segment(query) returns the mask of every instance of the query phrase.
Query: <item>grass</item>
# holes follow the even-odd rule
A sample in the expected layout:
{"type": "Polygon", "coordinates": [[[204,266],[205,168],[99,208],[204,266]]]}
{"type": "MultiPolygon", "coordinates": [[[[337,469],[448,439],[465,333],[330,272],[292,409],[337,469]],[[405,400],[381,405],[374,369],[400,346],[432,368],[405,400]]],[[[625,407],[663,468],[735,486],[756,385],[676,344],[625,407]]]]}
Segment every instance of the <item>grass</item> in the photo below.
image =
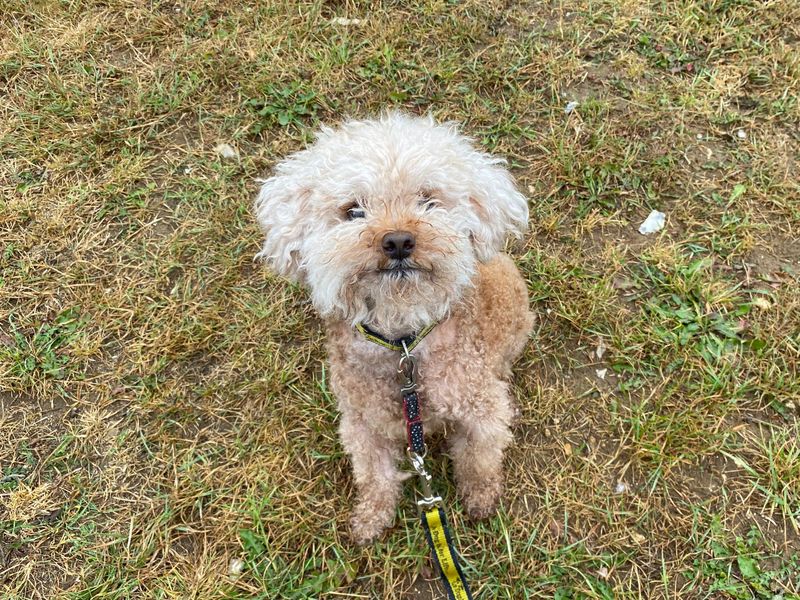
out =
{"type": "Polygon", "coordinates": [[[318,125],[395,106],[457,120],[484,147],[507,157],[531,204],[531,232],[512,250],[526,277],[540,322],[514,374],[521,414],[507,461],[507,491],[499,515],[483,524],[466,522],[455,496],[446,455],[433,462],[473,587],[480,598],[800,598],[800,446],[798,441],[800,334],[800,137],[800,8],[792,0],[730,0],[523,2],[278,2],[10,0],[0,12],[0,291],[0,597],[14,599],[228,598],[440,598],[408,490],[393,532],[363,551],[347,544],[345,527],[354,489],[337,437],[335,404],[327,387],[320,326],[303,292],[252,263],[260,238],[249,207],[261,178],[280,157],[304,146],[318,125]],[[635,230],[652,208],[669,215],[665,231],[645,238],[635,230]],[[223,160],[213,149],[224,142],[239,156],[223,160]]]}

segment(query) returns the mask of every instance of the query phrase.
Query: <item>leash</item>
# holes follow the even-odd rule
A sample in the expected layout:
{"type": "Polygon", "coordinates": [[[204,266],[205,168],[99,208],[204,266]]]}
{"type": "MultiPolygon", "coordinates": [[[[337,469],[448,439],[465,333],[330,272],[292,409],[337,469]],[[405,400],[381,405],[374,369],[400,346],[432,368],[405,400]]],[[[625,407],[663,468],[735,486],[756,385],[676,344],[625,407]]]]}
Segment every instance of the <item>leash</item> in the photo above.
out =
{"type": "Polygon", "coordinates": [[[423,423],[421,417],[420,400],[416,390],[416,362],[411,352],[426,335],[436,326],[435,322],[417,334],[396,340],[390,340],[371,330],[362,324],[357,325],[357,329],[367,339],[382,346],[402,353],[399,363],[398,374],[402,376],[403,381],[401,385],[402,405],[406,429],[408,446],[406,451],[411,464],[418,476],[422,498],[417,501],[420,519],[423,528],[449,600],[473,600],[471,592],[458,560],[456,550],[442,505],[442,498],[434,493],[431,484],[432,476],[426,471],[424,459],[428,451],[424,441],[423,423]]]}
{"type": "Polygon", "coordinates": [[[421,522],[448,596],[449,600],[472,600],[472,595],[457,558],[457,554],[442,506],[442,498],[433,492],[431,482],[432,477],[425,468],[424,461],[427,451],[425,443],[419,403],[419,397],[416,391],[415,372],[415,360],[407,346],[403,343],[403,354],[400,359],[398,372],[406,379],[401,387],[403,402],[403,411],[406,423],[408,445],[407,454],[414,469],[418,474],[423,497],[417,501],[421,522]]]}

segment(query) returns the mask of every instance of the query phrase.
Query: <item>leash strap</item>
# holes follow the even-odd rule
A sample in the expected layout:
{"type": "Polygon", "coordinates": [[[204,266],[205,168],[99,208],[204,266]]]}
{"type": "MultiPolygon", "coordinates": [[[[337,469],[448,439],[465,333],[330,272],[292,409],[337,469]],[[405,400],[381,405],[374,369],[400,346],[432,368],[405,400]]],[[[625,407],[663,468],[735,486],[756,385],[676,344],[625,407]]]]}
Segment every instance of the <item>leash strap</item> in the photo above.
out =
{"type": "Polygon", "coordinates": [[[390,340],[373,331],[363,324],[357,324],[356,328],[367,340],[389,349],[402,353],[399,364],[398,374],[402,376],[403,382],[401,389],[408,444],[407,453],[412,465],[419,477],[422,498],[417,501],[420,512],[420,519],[449,600],[473,600],[471,592],[457,558],[457,554],[444,511],[441,506],[443,500],[432,491],[431,478],[424,465],[424,458],[427,452],[424,440],[420,398],[416,391],[415,370],[415,359],[410,353],[435,326],[435,322],[416,334],[396,340],[390,340]]]}
{"type": "Polygon", "coordinates": [[[408,448],[413,452],[419,455],[424,455],[425,449],[423,427],[420,411],[419,398],[418,394],[413,391],[403,393],[403,408],[406,425],[408,448]]]}
{"type": "Polygon", "coordinates": [[[423,497],[417,502],[420,512],[420,519],[449,600],[472,600],[472,596],[464,574],[459,565],[455,548],[442,507],[442,499],[433,492],[431,484],[432,477],[425,468],[424,460],[427,450],[425,444],[419,397],[416,391],[414,359],[404,344],[404,354],[401,359],[399,373],[403,375],[405,381],[401,388],[408,443],[407,452],[412,465],[419,477],[423,497]]]}
{"type": "Polygon", "coordinates": [[[449,600],[472,600],[472,595],[457,559],[457,554],[447,523],[444,511],[438,506],[421,511],[421,521],[438,568],[449,600]]]}

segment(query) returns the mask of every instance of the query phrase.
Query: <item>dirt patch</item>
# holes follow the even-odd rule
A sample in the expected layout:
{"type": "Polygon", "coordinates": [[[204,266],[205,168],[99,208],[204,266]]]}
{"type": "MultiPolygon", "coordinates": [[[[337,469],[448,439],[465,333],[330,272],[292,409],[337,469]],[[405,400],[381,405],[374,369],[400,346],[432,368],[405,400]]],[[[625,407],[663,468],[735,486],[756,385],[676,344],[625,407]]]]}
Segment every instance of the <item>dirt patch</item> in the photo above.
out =
{"type": "Polygon", "coordinates": [[[408,587],[402,597],[411,600],[445,600],[447,597],[441,588],[441,584],[435,580],[427,580],[421,577],[416,577],[408,587]]]}

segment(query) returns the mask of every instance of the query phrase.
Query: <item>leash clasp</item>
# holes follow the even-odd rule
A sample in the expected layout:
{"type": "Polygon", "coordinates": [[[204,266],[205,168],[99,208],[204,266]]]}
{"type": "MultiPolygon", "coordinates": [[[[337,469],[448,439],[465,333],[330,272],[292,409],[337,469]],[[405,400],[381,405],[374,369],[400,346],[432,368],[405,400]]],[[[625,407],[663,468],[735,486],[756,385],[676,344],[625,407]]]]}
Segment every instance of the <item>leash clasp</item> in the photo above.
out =
{"type": "Polygon", "coordinates": [[[430,508],[434,506],[438,506],[442,501],[441,497],[434,494],[431,484],[432,477],[425,468],[424,463],[424,457],[427,452],[427,446],[425,452],[421,455],[407,448],[407,454],[413,468],[417,472],[422,490],[422,498],[417,501],[418,508],[430,508]]]}
{"type": "Polygon", "coordinates": [[[402,355],[399,362],[398,370],[398,374],[402,376],[404,381],[401,387],[401,392],[404,394],[414,391],[417,387],[415,379],[416,369],[416,364],[414,356],[410,354],[405,341],[403,339],[402,344],[402,355]]]}

